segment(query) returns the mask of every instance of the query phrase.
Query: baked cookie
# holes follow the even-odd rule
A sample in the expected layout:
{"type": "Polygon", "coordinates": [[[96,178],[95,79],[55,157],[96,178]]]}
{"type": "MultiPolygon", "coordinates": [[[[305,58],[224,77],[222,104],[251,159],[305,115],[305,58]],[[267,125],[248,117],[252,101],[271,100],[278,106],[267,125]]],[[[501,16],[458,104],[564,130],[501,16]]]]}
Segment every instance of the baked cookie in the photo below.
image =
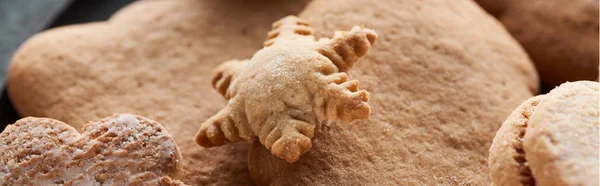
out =
{"type": "Polygon", "coordinates": [[[542,82],[549,85],[556,86],[567,81],[588,80],[594,80],[598,77],[599,55],[599,1],[595,0],[505,0],[475,0],[491,14],[498,18],[525,49],[537,67],[542,82]]]}
{"type": "Polygon", "coordinates": [[[155,1],[138,1],[118,12],[107,22],[90,23],[57,28],[37,34],[24,43],[13,58],[8,74],[8,91],[12,102],[21,116],[44,116],[64,121],[79,130],[87,121],[100,119],[115,112],[142,115],[160,122],[173,137],[182,151],[182,182],[192,185],[251,185],[247,170],[247,150],[250,143],[241,143],[208,149],[200,147],[194,142],[194,136],[201,123],[225,106],[226,101],[210,87],[211,80],[210,71],[223,61],[234,58],[247,58],[262,47],[262,43],[273,22],[284,16],[298,13],[308,1],[298,0],[294,1],[200,0],[159,0],[155,1]]]}
{"type": "Polygon", "coordinates": [[[376,43],[362,59],[348,72],[349,76],[360,80],[360,86],[370,93],[369,104],[372,110],[370,118],[347,125],[336,123],[316,126],[311,148],[298,161],[291,163],[276,157],[258,139],[254,140],[250,151],[249,164],[250,175],[258,185],[488,185],[490,181],[487,163],[488,150],[494,135],[504,120],[516,106],[537,93],[538,82],[534,67],[525,53],[503,28],[472,1],[427,0],[423,1],[402,0],[394,1],[348,0],[314,0],[299,16],[311,23],[317,37],[329,36],[336,29],[349,29],[358,24],[376,30],[378,35],[376,43]]]}
{"type": "Polygon", "coordinates": [[[184,185],[180,181],[172,180],[170,176],[175,176],[180,166],[181,155],[178,148],[173,139],[161,125],[147,118],[126,114],[116,114],[96,122],[91,122],[83,127],[81,134],[71,126],[54,119],[29,117],[19,120],[14,124],[8,126],[0,135],[0,185],[184,185]]]}
{"type": "Polygon", "coordinates": [[[338,31],[332,39],[322,39],[317,42],[312,34],[312,30],[307,22],[294,16],[288,16],[274,23],[273,29],[268,35],[269,40],[264,43],[265,47],[257,52],[250,60],[236,60],[227,62],[216,68],[212,85],[230,101],[223,109],[203,123],[196,137],[196,142],[203,146],[210,147],[243,140],[249,140],[255,137],[276,156],[291,162],[297,161],[301,155],[310,149],[315,127],[326,121],[342,121],[346,123],[369,117],[371,111],[368,103],[368,91],[358,89],[358,80],[348,80],[347,72],[359,58],[366,54],[377,36],[375,31],[356,26],[351,31],[345,32],[338,31]]]}
{"type": "Polygon", "coordinates": [[[599,91],[600,83],[587,81],[579,81],[571,83],[565,83],[554,89],[547,94],[531,98],[516,109],[503,124],[493,141],[490,151],[489,160],[490,174],[494,185],[599,185],[599,128],[599,91]]]}

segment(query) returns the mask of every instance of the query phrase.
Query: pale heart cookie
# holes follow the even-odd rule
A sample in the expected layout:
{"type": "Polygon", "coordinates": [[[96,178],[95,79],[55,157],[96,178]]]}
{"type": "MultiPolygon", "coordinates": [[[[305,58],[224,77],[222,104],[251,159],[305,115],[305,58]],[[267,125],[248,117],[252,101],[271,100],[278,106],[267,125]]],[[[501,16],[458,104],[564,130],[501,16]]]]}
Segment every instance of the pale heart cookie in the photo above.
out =
{"type": "Polygon", "coordinates": [[[126,114],[116,114],[96,122],[91,122],[83,127],[81,134],[71,126],[54,119],[29,117],[19,120],[14,124],[8,126],[0,135],[0,185],[184,185],[180,181],[172,180],[170,176],[174,176],[178,172],[181,156],[178,148],[173,139],[169,134],[159,123],[143,117],[126,114]]]}
{"type": "Polygon", "coordinates": [[[347,72],[359,58],[366,54],[377,36],[375,31],[355,26],[351,31],[345,32],[338,31],[332,39],[322,39],[317,42],[312,34],[313,32],[307,22],[294,16],[288,16],[274,23],[272,31],[268,33],[269,40],[264,43],[265,47],[259,51],[249,60],[227,62],[217,68],[212,85],[229,100],[227,106],[205,122],[201,127],[196,137],[197,144],[209,147],[244,140],[249,140],[256,136],[274,155],[289,162],[296,162],[301,155],[310,149],[315,127],[327,121],[341,121],[349,123],[355,120],[368,118],[371,111],[367,102],[369,98],[367,91],[358,89],[358,80],[348,80],[347,72]]]}
{"type": "Polygon", "coordinates": [[[542,82],[551,85],[559,85],[567,81],[588,80],[595,80],[598,76],[599,54],[599,0],[476,0],[480,5],[499,20],[525,49],[535,64],[542,82]]]}
{"type": "Polygon", "coordinates": [[[206,0],[149,0],[138,1],[116,13],[109,21],[68,26],[49,30],[36,35],[23,44],[13,58],[8,74],[8,91],[12,102],[21,116],[41,116],[54,118],[66,122],[78,130],[88,121],[100,119],[115,112],[136,114],[151,118],[163,124],[182,150],[182,182],[192,185],[251,185],[247,170],[247,150],[250,143],[241,143],[208,149],[199,147],[194,141],[194,136],[201,123],[225,106],[226,100],[210,87],[212,69],[222,62],[234,58],[247,58],[263,47],[262,43],[273,22],[284,16],[297,13],[304,8],[307,1],[302,0],[288,1],[206,0]]]}
{"type": "Polygon", "coordinates": [[[600,122],[599,105],[600,100],[599,83],[587,81],[580,81],[571,83],[565,83],[554,89],[547,94],[531,98],[516,109],[508,118],[497,133],[490,150],[489,163],[493,185],[503,186],[516,185],[599,185],[599,138],[600,122]]]}
{"type": "Polygon", "coordinates": [[[248,167],[252,178],[259,185],[489,185],[490,181],[487,163],[488,149],[498,128],[514,108],[537,92],[538,83],[534,67],[524,52],[505,30],[472,1],[432,0],[417,1],[409,0],[384,1],[358,0],[315,0],[298,16],[307,20],[314,29],[316,37],[330,36],[335,30],[352,28],[356,24],[377,31],[378,39],[369,51],[348,73],[351,78],[360,80],[360,86],[369,92],[369,104],[372,110],[370,118],[347,125],[335,123],[315,127],[311,148],[296,162],[290,163],[275,156],[257,138],[253,143],[250,154],[248,167]]]}

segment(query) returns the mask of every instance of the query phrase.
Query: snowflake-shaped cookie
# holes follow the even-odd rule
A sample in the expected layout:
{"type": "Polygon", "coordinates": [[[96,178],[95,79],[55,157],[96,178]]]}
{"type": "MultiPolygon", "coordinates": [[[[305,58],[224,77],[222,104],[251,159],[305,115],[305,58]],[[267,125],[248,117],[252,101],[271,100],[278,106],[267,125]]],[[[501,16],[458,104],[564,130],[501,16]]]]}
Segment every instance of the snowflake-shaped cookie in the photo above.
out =
{"type": "Polygon", "coordinates": [[[208,147],[221,145],[242,140],[250,140],[255,136],[276,156],[291,162],[297,161],[302,154],[311,148],[311,141],[316,126],[327,120],[332,121],[340,120],[346,123],[369,117],[371,110],[368,104],[369,96],[367,91],[358,89],[358,80],[349,80],[346,73],[356,60],[367,52],[377,37],[376,33],[372,30],[356,26],[347,32],[336,32],[333,38],[315,41],[312,30],[306,21],[293,16],[288,16],[274,23],[273,30],[268,33],[268,39],[264,44],[264,48],[260,50],[249,60],[234,60],[226,62],[216,68],[212,84],[229,101],[226,107],[203,123],[196,136],[196,142],[202,146],[208,147]]]}

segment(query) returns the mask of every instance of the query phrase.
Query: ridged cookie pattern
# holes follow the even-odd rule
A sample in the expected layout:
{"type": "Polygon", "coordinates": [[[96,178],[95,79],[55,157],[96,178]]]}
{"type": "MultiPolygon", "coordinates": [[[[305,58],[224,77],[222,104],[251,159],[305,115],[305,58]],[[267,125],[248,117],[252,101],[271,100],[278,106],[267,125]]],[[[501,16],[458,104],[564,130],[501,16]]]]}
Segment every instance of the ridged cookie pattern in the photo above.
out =
{"type": "Polygon", "coordinates": [[[365,55],[377,37],[375,31],[357,26],[348,31],[337,31],[333,38],[315,41],[312,29],[306,21],[293,16],[288,16],[274,23],[271,30],[267,35],[268,40],[264,43],[265,47],[248,60],[234,60],[226,62],[215,69],[215,75],[212,81],[215,88],[229,101],[226,107],[203,123],[195,138],[199,145],[210,147],[243,140],[249,140],[256,136],[276,156],[291,162],[297,161],[301,155],[310,149],[315,127],[327,121],[342,121],[347,124],[355,120],[369,118],[371,110],[367,102],[369,98],[368,91],[358,89],[358,80],[350,80],[346,73],[361,56],[365,55]]]}

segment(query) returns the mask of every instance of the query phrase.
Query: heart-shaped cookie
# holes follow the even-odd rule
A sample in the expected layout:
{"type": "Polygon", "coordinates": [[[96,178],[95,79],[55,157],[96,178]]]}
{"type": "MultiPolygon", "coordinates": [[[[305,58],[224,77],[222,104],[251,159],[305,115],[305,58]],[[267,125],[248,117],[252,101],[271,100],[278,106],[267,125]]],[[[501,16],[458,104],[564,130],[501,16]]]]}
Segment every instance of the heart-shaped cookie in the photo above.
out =
{"type": "Polygon", "coordinates": [[[54,119],[29,117],[19,120],[14,124],[8,126],[0,135],[0,185],[51,185],[55,184],[74,185],[184,185],[179,181],[174,180],[169,176],[175,176],[180,166],[181,157],[179,149],[170,135],[160,124],[144,117],[126,114],[116,114],[96,122],[91,122],[83,127],[81,134],[71,126],[54,119]]]}
{"type": "Polygon", "coordinates": [[[10,98],[20,116],[40,116],[54,118],[65,122],[79,130],[87,121],[97,120],[113,113],[131,113],[151,118],[162,124],[174,138],[182,152],[182,182],[193,185],[251,185],[247,171],[247,150],[250,143],[241,143],[208,149],[198,146],[194,141],[194,136],[201,123],[224,107],[226,101],[211,86],[211,70],[224,61],[236,58],[247,58],[262,47],[262,43],[273,22],[282,17],[300,12],[309,0],[280,1],[276,0],[155,0],[135,2],[116,13],[109,21],[66,26],[45,31],[34,36],[24,43],[14,56],[8,74],[8,89],[10,98]]]}

